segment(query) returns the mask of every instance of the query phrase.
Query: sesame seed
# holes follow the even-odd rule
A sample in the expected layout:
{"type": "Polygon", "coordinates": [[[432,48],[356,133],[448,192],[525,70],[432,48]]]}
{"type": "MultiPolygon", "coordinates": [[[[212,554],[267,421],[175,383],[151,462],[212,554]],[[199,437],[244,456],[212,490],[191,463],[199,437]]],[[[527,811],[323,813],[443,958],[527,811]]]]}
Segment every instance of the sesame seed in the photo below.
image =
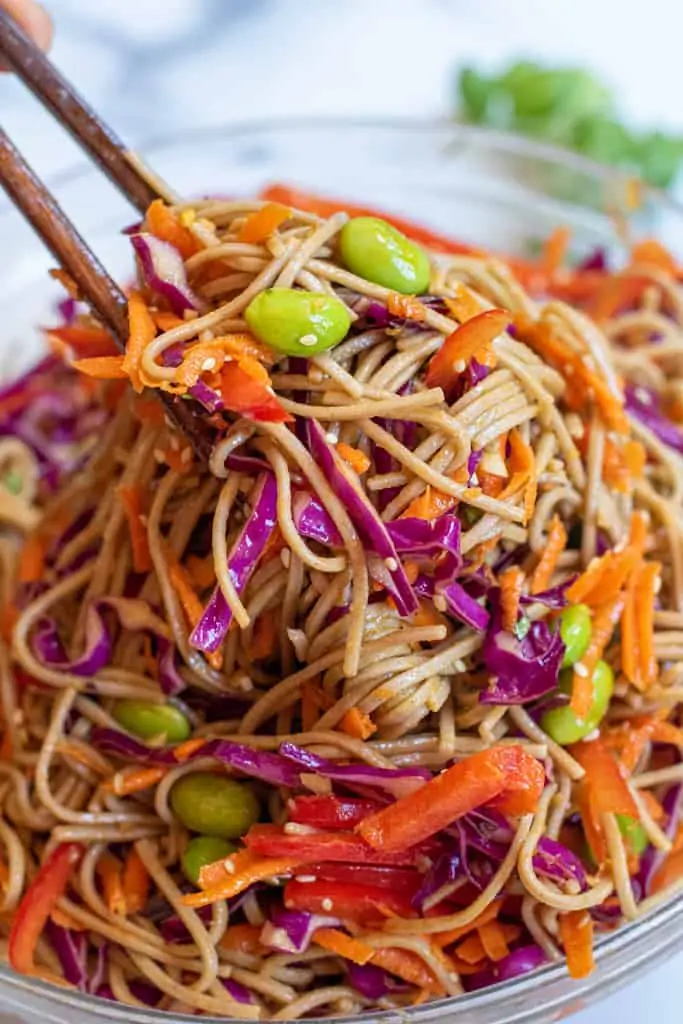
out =
{"type": "Polygon", "coordinates": [[[390,572],[395,572],[398,568],[398,563],[396,559],[392,557],[389,557],[384,560],[384,564],[390,572]]]}
{"type": "Polygon", "coordinates": [[[337,444],[337,439],[335,435],[331,433],[327,433],[325,436],[327,443],[335,445],[337,444]]]}
{"type": "Polygon", "coordinates": [[[301,883],[308,884],[317,882],[316,876],[308,875],[300,875],[296,877],[296,881],[301,883]]]}
{"type": "Polygon", "coordinates": [[[334,905],[332,900],[328,898],[324,898],[321,903],[322,908],[327,914],[333,910],[334,905]]]}
{"type": "Polygon", "coordinates": [[[574,670],[577,675],[582,678],[587,678],[589,674],[588,668],[581,662],[577,662],[574,666],[574,670]]]}
{"type": "Polygon", "coordinates": [[[311,347],[316,345],[318,340],[315,334],[310,333],[305,335],[301,336],[299,340],[301,344],[307,347],[311,347]]]}
{"type": "Polygon", "coordinates": [[[466,365],[467,365],[465,360],[460,359],[453,363],[453,367],[454,371],[458,373],[462,373],[466,369],[466,365]]]}
{"type": "Polygon", "coordinates": [[[202,371],[209,371],[213,370],[216,366],[216,361],[214,357],[209,357],[203,362],[201,367],[202,371]]]}

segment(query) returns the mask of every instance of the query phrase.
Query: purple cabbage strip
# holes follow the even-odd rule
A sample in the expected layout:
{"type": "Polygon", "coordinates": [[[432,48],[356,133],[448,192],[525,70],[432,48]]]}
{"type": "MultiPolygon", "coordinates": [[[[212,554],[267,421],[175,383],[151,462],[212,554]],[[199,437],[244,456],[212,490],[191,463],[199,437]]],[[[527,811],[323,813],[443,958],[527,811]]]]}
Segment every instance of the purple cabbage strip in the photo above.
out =
{"type": "MultiPolygon", "coordinates": [[[[258,479],[251,513],[228,554],[227,569],[238,596],[243,593],[277,524],[277,486],[274,476],[266,473],[258,479]]],[[[205,653],[212,653],[220,647],[232,623],[232,612],[220,588],[217,584],[210,600],[190,638],[191,645],[205,653]]]]}
{"type": "Polygon", "coordinates": [[[382,969],[371,964],[361,966],[352,962],[348,962],[347,967],[348,981],[353,988],[366,998],[375,1002],[389,994],[390,990],[388,980],[389,976],[382,969]]]}
{"type": "Polygon", "coordinates": [[[263,927],[260,938],[262,945],[279,952],[290,953],[300,953],[308,950],[313,934],[317,929],[325,927],[339,927],[341,922],[338,918],[311,914],[306,912],[290,911],[276,906],[271,913],[270,920],[263,927]]]}
{"type": "Polygon", "coordinates": [[[289,742],[284,742],[279,749],[279,754],[298,765],[303,772],[318,774],[330,779],[350,786],[359,785],[383,789],[397,798],[413,791],[432,778],[432,773],[422,767],[390,769],[366,765],[339,765],[325,758],[320,757],[289,742]]]}
{"type": "Polygon", "coordinates": [[[654,390],[645,386],[628,383],[624,390],[625,406],[627,410],[646,427],[665,445],[683,454],[683,433],[676,424],[665,416],[661,409],[661,404],[658,396],[654,390]]]}
{"type": "Polygon", "coordinates": [[[331,547],[341,547],[343,543],[339,531],[325,508],[317,497],[306,492],[299,491],[294,494],[292,505],[293,517],[298,531],[302,536],[331,547]]]}
{"type": "MultiPolygon", "coordinates": [[[[667,789],[662,800],[662,806],[666,816],[662,829],[669,839],[674,840],[683,816],[683,783],[675,783],[667,789]]],[[[639,870],[633,881],[637,881],[645,895],[649,895],[652,881],[666,855],[650,844],[643,854],[640,859],[639,870]]]]}
{"type": "Polygon", "coordinates": [[[146,284],[155,292],[167,300],[174,313],[181,317],[186,310],[200,311],[205,308],[204,304],[194,293],[189,286],[182,256],[174,246],[146,232],[130,235],[132,244],[138,258],[142,274],[146,284]]]}
{"type": "Polygon", "coordinates": [[[418,602],[399,559],[398,554],[386,526],[379,517],[375,509],[344,468],[328,444],[322,427],[315,421],[311,420],[308,425],[309,446],[312,455],[340,499],[367,549],[375,553],[387,568],[387,583],[400,615],[407,616],[418,610],[418,602]]]}
{"type": "Polygon", "coordinates": [[[573,575],[561,584],[541,592],[531,595],[522,595],[520,599],[520,605],[527,606],[536,603],[540,603],[551,609],[561,609],[567,606],[567,602],[566,592],[577,577],[573,575]]]}
{"type": "MultiPolygon", "coordinates": [[[[190,386],[188,392],[193,398],[199,402],[211,413],[218,412],[224,409],[224,404],[221,395],[209,386],[200,378],[195,384],[190,386]]],[[[178,343],[171,346],[162,353],[162,361],[165,366],[176,368],[180,366],[184,357],[184,348],[182,344],[178,343]]]]}
{"type": "Polygon", "coordinates": [[[492,616],[482,649],[484,664],[493,677],[492,685],[480,693],[480,702],[484,704],[523,704],[542,697],[556,688],[565,647],[559,632],[551,633],[547,624],[540,620],[533,622],[524,638],[520,640],[512,633],[503,630],[499,591],[493,590],[491,594],[492,616]]]}
{"type": "Polygon", "coordinates": [[[250,1004],[254,1002],[253,996],[248,988],[242,984],[230,978],[222,979],[224,986],[233,1000],[236,1002],[244,1004],[250,1004]]]}
{"type": "Polygon", "coordinates": [[[45,925],[47,936],[60,962],[65,980],[77,987],[81,991],[87,991],[88,987],[87,960],[87,941],[85,933],[72,930],[61,926],[48,919],[45,925]]]}
{"type": "Polygon", "coordinates": [[[432,897],[436,896],[447,886],[455,882],[462,873],[461,857],[456,853],[443,853],[435,862],[424,878],[422,884],[412,900],[412,905],[418,913],[422,913],[425,902],[432,897]]]}
{"type": "Polygon", "coordinates": [[[487,987],[510,980],[535,970],[547,963],[547,957],[541,948],[533,943],[515,950],[490,968],[477,974],[469,976],[465,980],[467,990],[472,991],[487,987]]]}

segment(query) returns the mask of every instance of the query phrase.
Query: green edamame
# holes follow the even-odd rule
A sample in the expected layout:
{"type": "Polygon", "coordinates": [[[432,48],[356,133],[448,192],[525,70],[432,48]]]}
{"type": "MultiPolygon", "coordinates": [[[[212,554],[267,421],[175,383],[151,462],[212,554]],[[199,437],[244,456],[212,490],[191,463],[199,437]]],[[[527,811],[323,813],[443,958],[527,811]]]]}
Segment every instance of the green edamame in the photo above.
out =
{"type": "Polygon", "coordinates": [[[340,231],[339,248],[342,261],[347,268],[359,276],[402,294],[420,294],[428,290],[430,279],[430,267],[429,260],[425,251],[388,223],[378,218],[370,217],[357,217],[348,221],[340,231]]]}
{"type": "Polygon", "coordinates": [[[259,804],[252,790],[247,786],[226,777],[206,772],[197,772],[181,777],[173,786],[170,796],[171,807],[178,820],[189,830],[201,833],[206,836],[228,839],[241,838],[258,819],[260,814],[259,804]]]}
{"type": "Polygon", "coordinates": [[[184,714],[172,704],[156,704],[151,702],[130,699],[117,701],[112,711],[113,716],[120,725],[129,732],[145,740],[159,739],[164,742],[177,743],[184,741],[190,736],[190,724],[184,714]]]}
{"type": "Polygon", "coordinates": [[[351,319],[348,311],[341,301],[330,295],[286,288],[271,288],[259,293],[246,308],[244,315],[250,329],[255,336],[274,349],[287,355],[307,357],[329,350],[341,342],[349,330],[351,319]]]}
{"type": "Polygon", "coordinates": [[[227,840],[213,836],[200,835],[192,838],[189,842],[181,858],[181,867],[187,879],[194,884],[198,885],[201,868],[229,856],[238,849],[235,845],[227,840]]]}
{"type": "Polygon", "coordinates": [[[565,645],[565,652],[562,664],[562,668],[570,667],[580,660],[588,648],[592,633],[591,613],[589,608],[583,604],[578,604],[567,607],[563,610],[560,617],[560,633],[565,645]]]}
{"type": "Polygon", "coordinates": [[[615,816],[619,829],[630,851],[637,856],[641,856],[649,844],[649,840],[646,832],[641,822],[629,815],[617,813],[615,816]]]}
{"type": "MultiPolygon", "coordinates": [[[[593,687],[593,701],[585,720],[578,719],[569,705],[552,708],[541,717],[541,727],[556,742],[563,746],[577,742],[587,736],[597,728],[606,712],[613,692],[614,676],[611,667],[601,659],[597,664],[592,677],[593,687]]],[[[560,674],[559,689],[566,694],[571,693],[573,672],[566,670],[560,674]]]]}

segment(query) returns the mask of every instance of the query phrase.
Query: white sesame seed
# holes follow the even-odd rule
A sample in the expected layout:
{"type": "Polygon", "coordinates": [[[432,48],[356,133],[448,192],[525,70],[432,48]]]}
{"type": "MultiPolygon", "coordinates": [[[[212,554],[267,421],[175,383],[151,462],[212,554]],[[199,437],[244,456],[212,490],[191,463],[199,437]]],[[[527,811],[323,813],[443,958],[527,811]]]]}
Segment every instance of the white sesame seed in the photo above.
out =
{"type": "Polygon", "coordinates": [[[201,367],[202,371],[209,371],[213,370],[216,366],[216,361],[214,357],[209,357],[203,362],[201,367]]]}
{"type": "Polygon", "coordinates": [[[453,363],[453,368],[456,373],[461,373],[465,370],[467,365],[465,360],[460,359],[453,363]]]}
{"type": "Polygon", "coordinates": [[[577,662],[574,666],[574,670],[577,675],[582,678],[587,678],[589,674],[588,668],[581,662],[577,662]]]}
{"type": "Polygon", "coordinates": [[[316,345],[318,340],[315,334],[310,333],[305,335],[301,336],[299,340],[301,344],[307,347],[311,347],[316,345]]]}
{"type": "Polygon", "coordinates": [[[326,913],[330,913],[333,909],[334,905],[332,900],[328,898],[322,899],[321,906],[326,913]]]}
{"type": "Polygon", "coordinates": [[[337,439],[335,435],[331,433],[327,433],[325,436],[326,441],[330,444],[335,445],[337,444],[337,439]]]}
{"type": "Polygon", "coordinates": [[[284,826],[284,833],[291,835],[306,835],[315,834],[316,829],[311,826],[294,822],[287,822],[284,826]]]}
{"type": "Polygon", "coordinates": [[[396,559],[392,557],[389,557],[384,560],[384,564],[390,572],[395,572],[398,568],[398,563],[396,559]]]}
{"type": "Polygon", "coordinates": [[[317,880],[316,876],[308,875],[299,875],[301,876],[296,876],[295,881],[306,884],[315,883],[317,880]]]}

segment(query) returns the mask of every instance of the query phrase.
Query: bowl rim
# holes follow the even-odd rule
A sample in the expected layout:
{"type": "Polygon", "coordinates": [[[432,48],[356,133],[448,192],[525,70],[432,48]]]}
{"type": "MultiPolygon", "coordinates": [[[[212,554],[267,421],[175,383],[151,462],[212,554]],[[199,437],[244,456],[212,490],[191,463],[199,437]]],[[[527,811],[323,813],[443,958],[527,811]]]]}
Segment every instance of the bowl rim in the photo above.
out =
{"type": "MultiPolygon", "coordinates": [[[[585,174],[603,182],[634,183],[639,190],[640,206],[647,199],[680,220],[683,230],[683,202],[623,170],[605,165],[567,149],[512,133],[467,124],[443,117],[365,117],[319,115],[256,119],[196,126],[144,139],[133,151],[145,157],[180,144],[217,136],[236,139],[267,133],[283,133],[308,129],[369,130],[422,133],[439,131],[501,154],[531,157],[585,174]]],[[[331,1019],[341,1024],[437,1024],[446,1012],[472,1013],[569,976],[566,965],[562,962],[548,964],[527,974],[481,990],[441,999],[404,1010],[382,1010],[356,1016],[307,1018],[308,1024],[327,1024],[331,1019]]],[[[668,895],[645,914],[599,939],[595,949],[596,967],[637,941],[683,917],[683,882],[682,878],[668,895]]],[[[30,995],[36,993],[53,1004],[90,1012],[102,1019],[121,1019],[121,1004],[18,973],[0,961],[0,994],[10,989],[30,995]]],[[[133,1024],[192,1024],[198,1017],[150,1008],[142,1010],[125,1006],[125,1019],[133,1024]]],[[[102,170],[85,160],[80,160],[45,178],[48,186],[58,192],[102,170]]],[[[596,974],[575,984],[570,999],[578,1000],[606,986],[606,980],[596,974]]],[[[0,220],[17,214],[10,200],[0,201],[0,220]]],[[[567,1003],[568,998],[560,995],[554,1004],[557,1011],[567,1003]]],[[[221,1024],[226,1018],[202,1017],[209,1024],[221,1024]]]]}

